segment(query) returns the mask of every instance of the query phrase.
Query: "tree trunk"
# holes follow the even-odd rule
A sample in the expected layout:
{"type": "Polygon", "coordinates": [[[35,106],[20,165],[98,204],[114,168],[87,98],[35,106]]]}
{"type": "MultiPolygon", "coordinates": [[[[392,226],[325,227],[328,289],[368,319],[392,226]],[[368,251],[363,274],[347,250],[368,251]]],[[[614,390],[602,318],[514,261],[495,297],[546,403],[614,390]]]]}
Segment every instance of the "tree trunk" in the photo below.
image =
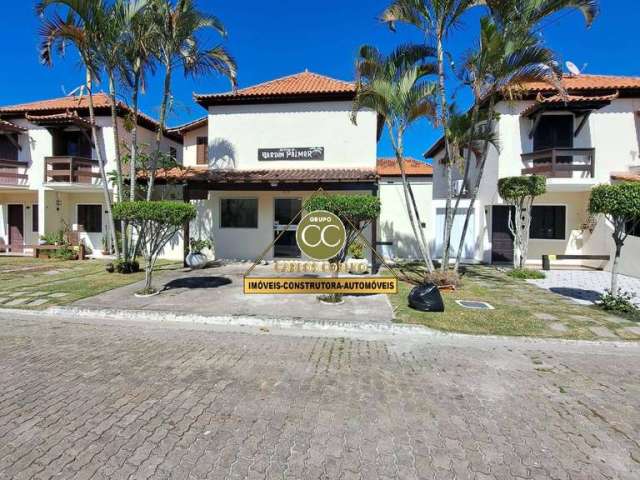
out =
{"type": "Polygon", "coordinates": [[[618,294],[618,271],[619,261],[623,244],[616,236],[614,232],[614,239],[616,247],[615,251],[615,255],[611,271],[611,294],[617,296],[618,294]]]}
{"type": "Polygon", "coordinates": [[[164,82],[163,96],[161,105],[158,129],[156,133],[156,143],[154,153],[152,157],[148,181],[147,196],[146,195],[147,201],[151,201],[154,186],[158,160],[161,148],[161,143],[165,127],[167,108],[170,94],[172,73],[171,63],[169,61],[166,66],[166,70],[164,82]]]}
{"type": "Polygon", "coordinates": [[[130,201],[135,201],[136,193],[136,165],[138,154],[138,99],[140,84],[140,72],[136,71],[134,74],[134,85],[132,95],[133,122],[134,122],[131,138],[132,140],[130,164],[129,168],[130,170],[130,201]]]}
{"type": "MultiPolygon", "coordinates": [[[[103,186],[103,192],[105,204],[107,211],[107,225],[111,233],[113,248],[117,257],[121,256],[118,245],[112,211],[112,205],[111,196],[109,192],[109,186],[106,174],[104,162],[98,136],[93,99],[92,86],[93,76],[90,69],[87,68],[88,103],[91,127],[92,137],[99,167],[101,179],[103,186]]],[[[85,65],[89,65],[85,58],[85,65]]]]}
{"type": "Polygon", "coordinates": [[[443,246],[441,270],[444,271],[448,270],[450,237],[453,224],[453,213],[451,210],[451,204],[453,195],[451,155],[450,146],[448,136],[448,116],[445,80],[444,61],[443,35],[441,31],[437,31],[437,57],[438,83],[440,100],[441,118],[441,122],[444,134],[445,144],[445,175],[447,183],[447,197],[445,207],[445,220],[443,236],[443,246]]]}
{"type": "Polygon", "coordinates": [[[395,150],[395,151],[401,174],[401,178],[407,211],[409,219],[416,241],[420,255],[425,263],[428,272],[433,272],[433,264],[428,249],[428,245],[423,244],[423,237],[419,231],[420,226],[417,226],[414,218],[413,209],[410,192],[404,166],[404,162],[402,140],[402,134],[399,132],[395,150]]]}
{"type": "MultiPolygon", "coordinates": [[[[111,116],[113,133],[116,164],[117,182],[117,188],[118,190],[116,200],[119,202],[123,200],[124,192],[124,188],[120,139],[117,109],[117,103],[116,86],[113,71],[109,71],[109,90],[111,101],[111,116]]],[[[121,223],[121,243],[122,255],[125,261],[129,261],[128,254],[126,232],[127,229],[124,220],[121,223]]]]}
{"type": "MultiPolygon", "coordinates": [[[[490,146],[487,139],[484,143],[481,160],[475,180],[468,209],[467,210],[456,257],[455,268],[456,272],[458,270],[461,262],[462,251],[467,233],[471,215],[473,213],[484,171],[488,155],[488,151],[490,146]]],[[[493,120],[495,105],[495,100],[492,94],[491,99],[490,99],[487,123],[487,128],[490,133],[493,128],[493,120]]],[[[476,101],[479,107],[479,98],[476,101]]],[[[475,126],[475,122],[471,125],[475,126]]]]}

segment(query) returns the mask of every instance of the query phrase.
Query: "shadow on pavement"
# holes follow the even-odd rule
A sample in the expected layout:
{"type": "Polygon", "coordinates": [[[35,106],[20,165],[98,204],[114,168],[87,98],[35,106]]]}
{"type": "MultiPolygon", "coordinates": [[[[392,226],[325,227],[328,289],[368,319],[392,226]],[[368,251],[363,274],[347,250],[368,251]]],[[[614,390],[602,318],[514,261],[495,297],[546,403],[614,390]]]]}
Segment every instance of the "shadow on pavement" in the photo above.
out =
{"type": "Polygon", "coordinates": [[[218,288],[232,283],[231,279],[225,277],[213,276],[209,276],[205,277],[187,277],[175,279],[168,282],[161,291],[177,289],[205,289],[218,288]]]}
{"type": "Polygon", "coordinates": [[[548,290],[557,294],[574,299],[582,300],[591,302],[595,303],[601,300],[601,293],[592,290],[588,290],[576,288],[557,287],[553,287],[548,290]]]}

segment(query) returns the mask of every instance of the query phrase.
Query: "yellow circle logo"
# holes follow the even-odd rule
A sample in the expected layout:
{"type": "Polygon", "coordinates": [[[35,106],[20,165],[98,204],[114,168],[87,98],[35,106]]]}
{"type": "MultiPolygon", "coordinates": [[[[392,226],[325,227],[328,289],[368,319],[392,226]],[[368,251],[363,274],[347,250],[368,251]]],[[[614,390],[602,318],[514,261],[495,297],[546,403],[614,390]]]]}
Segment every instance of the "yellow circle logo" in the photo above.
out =
{"type": "Polygon", "coordinates": [[[344,225],[337,215],[327,211],[321,210],[316,210],[304,216],[298,226],[296,233],[296,239],[299,249],[308,257],[314,260],[323,261],[333,258],[341,252],[346,242],[346,231],[344,225]]]}

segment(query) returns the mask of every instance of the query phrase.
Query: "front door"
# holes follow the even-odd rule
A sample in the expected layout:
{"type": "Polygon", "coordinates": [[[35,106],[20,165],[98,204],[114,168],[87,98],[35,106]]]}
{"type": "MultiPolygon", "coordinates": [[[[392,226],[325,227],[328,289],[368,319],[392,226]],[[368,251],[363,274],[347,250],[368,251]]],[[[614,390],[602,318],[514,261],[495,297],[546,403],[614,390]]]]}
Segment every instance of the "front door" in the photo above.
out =
{"type": "Polygon", "coordinates": [[[514,238],[509,228],[509,214],[513,219],[514,212],[514,208],[510,206],[492,206],[492,263],[500,263],[507,262],[512,263],[514,259],[514,238]]]}
{"type": "Polygon", "coordinates": [[[302,200],[298,198],[281,198],[274,201],[274,238],[277,238],[274,247],[274,257],[295,258],[300,258],[300,251],[297,246],[296,239],[296,234],[297,226],[300,220],[298,214],[302,208],[302,200]]]}
{"type": "Polygon", "coordinates": [[[24,218],[23,205],[10,204],[8,207],[8,222],[9,244],[11,252],[16,252],[20,253],[23,252],[24,246],[24,218]]]}

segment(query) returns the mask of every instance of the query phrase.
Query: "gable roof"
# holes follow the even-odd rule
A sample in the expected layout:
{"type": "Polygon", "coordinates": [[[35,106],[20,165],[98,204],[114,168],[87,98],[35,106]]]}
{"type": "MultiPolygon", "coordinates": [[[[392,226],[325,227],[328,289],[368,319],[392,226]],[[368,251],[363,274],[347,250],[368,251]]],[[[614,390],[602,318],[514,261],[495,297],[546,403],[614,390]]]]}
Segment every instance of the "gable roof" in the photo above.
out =
{"type": "MultiPolygon", "coordinates": [[[[80,96],[69,96],[24,103],[0,107],[0,116],[7,118],[23,117],[27,114],[36,115],[61,114],[71,112],[81,113],[88,116],[89,100],[87,95],[80,96]]],[[[96,113],[100,115],[110,114],[111,103],[111,99],[106,93],[97,93],[93,95],[93,102],[96,113]]],[[[138,116],[138,124],[148,129],[153,131],[157,130],[159,124],[156,120],[139,111],[138,116]]],[[[122,116],[132,111],[129,106],[122,102],[118,101],[117,106],[118,114],[122,116]]],[[[180,143],[182,142],[181,136],[166,129],[164,134],[168,137],[180,143]]]]}
{"type": "MultiPolygon", "coordinates": [[[[568,94],[568,98],[562,98],[556,95],[546,98],[542,98],[542,102],[559,103],[569,100],[577,102],[602,101],[610,101],[618,97],[640,97],[640,76],[623,76],[579,74],[581,75],[563,74],[561,82],[568,94]]],[[[534,100],[541,94],[551,92],[556,93],[557,89],[552,83],[541,81],[527,82],[522,85],[520,91],[523,100],[534,100]]],[[[424,158],[432,158],[444,148],[444,137],[440,137],[424,154],[424,158]]]]}
{"type": "Polygon", "coordinates": [[[188,132],[202,127],[208,125],[208,116],[206,116],[187,123],[168,129],[169,132],[174,132],[180,135],[183,135],[188,132]]]}
{"type": "Polygon", "coordinates": [[[264,103],[284,101],[314,101],[334,99],[352,99],[356,91],[355,83],[339,80],[307,71],[279,78],[252,86],[224,93],[204,94],[194,94],[195,101],[205,107],[212,105],[248,103],[264,103]]]}
{"type": "MultiPolygon", "coordinates": [[[[409,157],[405,157],[404,162],[406,176],[433,176],[433,169],[431,165],[425,162],[409,157]]],[[[379,158],[377,161],[377,174],[380,176],[401,176],[400,168],[396,158],[379,158]]]]}

